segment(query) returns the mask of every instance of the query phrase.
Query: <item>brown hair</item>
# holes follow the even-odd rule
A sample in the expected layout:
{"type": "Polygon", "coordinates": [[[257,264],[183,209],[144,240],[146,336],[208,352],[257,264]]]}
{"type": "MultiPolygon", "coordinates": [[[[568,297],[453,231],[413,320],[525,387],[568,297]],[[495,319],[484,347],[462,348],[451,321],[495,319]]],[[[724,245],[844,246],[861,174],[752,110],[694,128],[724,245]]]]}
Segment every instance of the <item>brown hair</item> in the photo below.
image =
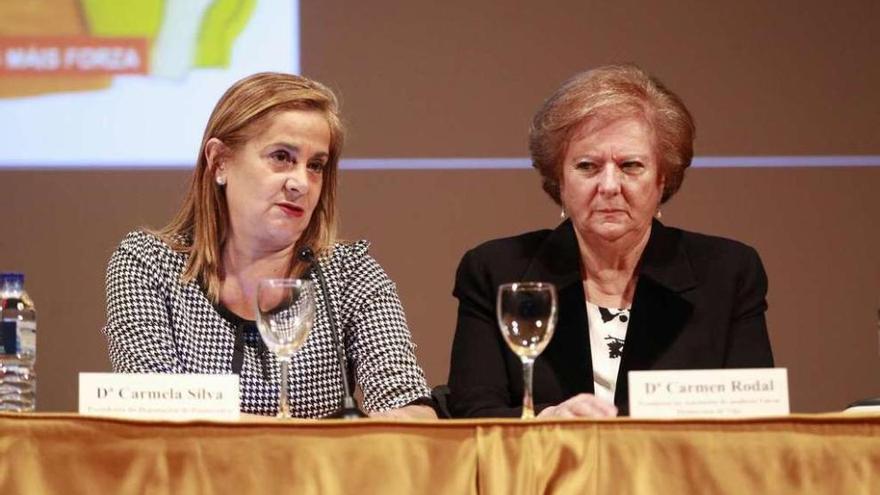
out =
{"type": "Polygon", "coordinates": [[[693,157],[694,121],[681,99],[656,79],[635,65],[610,65],[579,73],[567,81],[546,100],[534,117],[530,128],[529,143],[533,167],[541,174],[543,188],[556,203],[560,203],[560,183],[562,175],[562,164],[569,142],[578,126],[589,119],[612,119],[625,116],[638,115],[645,118],[655,135],[660,171],[665,180],[661,202],[665,202],[676,193],[683,181],[686,168],[690,166],[693,157]]]}
{"type": "MultiPolygon", "coordinates": [[[[223,188],[216,185],[214,178],[216,163],[208,163],[205,152],[207,141],[216,137],[232,150],[237,149],[262,130],[272,116],[287,110],[312,110],[320,112],[326,117],[331,133],[329,159],[323,171],[323,183],[319,199],[308,225],[296,243],[295,250],[303,246],[309,246],[318,254],[332,246],[336,236],[336,221],[335,199],[338,163],[344,140],[344,129],[339,115],[337,99],[331,90],[320,83],[303,77],[289,74],[265,72],[252,75],[237,82],[227,90],[217,103],[206,126],[190,186],[181,208],[169,224],[155,233],[175,250],[190,255],[181,280],[183,284],[197,279],[203,285],[212,301],[219,301],[222,266],[222,249],[229,233],[228,208],[223,188]]],[[[306,267],[294,257],[291,261],[290,275],[300,275],[306,267]]]]}

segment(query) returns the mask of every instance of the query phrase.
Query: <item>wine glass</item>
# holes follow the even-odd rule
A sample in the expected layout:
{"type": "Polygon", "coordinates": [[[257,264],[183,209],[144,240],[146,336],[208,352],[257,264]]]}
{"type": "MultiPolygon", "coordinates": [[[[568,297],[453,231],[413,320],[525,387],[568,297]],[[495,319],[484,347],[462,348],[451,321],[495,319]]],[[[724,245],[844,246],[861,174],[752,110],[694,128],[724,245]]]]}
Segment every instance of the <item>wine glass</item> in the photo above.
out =
{"type": "Polygon", "coordinates": [[[523,282],[500,285],[498,289],[497,300],[497,318],[504,338],[511,350],[520,357],[523,364],[524,387],[522,419],[534,419],[534,409],[532,389],[533,364],[552,338],[557,318],[557,294],[554,285],[544,282],[523,282]]]}
{"type": "Polygon", "coordinates": [[[282,279],[263,279],[258,283],[256,302],[257,325],[261,336],[268,349],[276,355],[280,363],[281,373],[281,381],[278,418],[291,418],[288,396],[289,392],[289,364],[292,356],[304,343],[313,325],[315,314],[314,287],[312,281],[300,279],[282,279]]]}

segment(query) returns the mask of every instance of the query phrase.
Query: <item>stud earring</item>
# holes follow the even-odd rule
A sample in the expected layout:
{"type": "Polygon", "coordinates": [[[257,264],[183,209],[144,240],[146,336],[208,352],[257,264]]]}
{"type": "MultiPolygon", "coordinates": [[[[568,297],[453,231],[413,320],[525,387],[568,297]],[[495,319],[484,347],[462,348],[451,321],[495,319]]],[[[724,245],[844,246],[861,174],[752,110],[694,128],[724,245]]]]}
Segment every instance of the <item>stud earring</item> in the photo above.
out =
{"type": "Polygon", "coordinates": [[[226,181],[225,177],[219,176],[218,175],[215,179],[216,184],[221,187],[226,185],[226,181]]]}
{"type": "Polygon", "coordinates": [[[662,218],[662,212],[658,207],[658,209],[655,214],[655,218],[659,220],[660,219],[662,218]]]}
{"type": "Polygon", "coordinates": [[[566,215],[565,209],[563,208],[560,213],[560,219],[565,219],[566,215]]]}

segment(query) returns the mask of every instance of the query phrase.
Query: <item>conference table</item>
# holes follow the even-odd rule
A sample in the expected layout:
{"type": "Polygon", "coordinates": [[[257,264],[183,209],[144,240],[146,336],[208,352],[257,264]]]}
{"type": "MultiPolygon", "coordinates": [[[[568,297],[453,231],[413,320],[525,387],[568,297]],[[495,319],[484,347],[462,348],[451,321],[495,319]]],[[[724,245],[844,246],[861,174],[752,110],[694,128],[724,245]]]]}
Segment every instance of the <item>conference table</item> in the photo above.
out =
{"type": "Polygon", "coordinates": [[[191,421],[187,422],[125,420],[65,414],[0,414],[0,494],[76,493],[148,493],[199,494],[203,493],[380,494],[606,494],[743,493],[752,495],[784,493],[880,494],[880,414],[795,415],[772,418],[657,420],[620,419],[602,420],[447,420],[423,421],[357,420],[243,420],[236,422],[191,421]]]}

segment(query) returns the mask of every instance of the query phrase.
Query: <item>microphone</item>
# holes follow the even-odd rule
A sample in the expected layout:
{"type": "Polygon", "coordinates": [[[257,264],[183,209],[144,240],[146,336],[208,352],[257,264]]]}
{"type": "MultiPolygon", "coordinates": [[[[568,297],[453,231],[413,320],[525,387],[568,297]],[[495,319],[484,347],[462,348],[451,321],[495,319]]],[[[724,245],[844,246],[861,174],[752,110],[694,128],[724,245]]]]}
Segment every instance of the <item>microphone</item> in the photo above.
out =
{"type": "Polygon", "coordinates": [[[317,277],[319,285],[324,296],[333,344],[335,348],[343,386],[343,395],[339,409],[325,418],[333,419],[354,419],[367,417],[366,413],[360,410],[352,394],[352,390],[349,381],[346,362],[342,345],[337,328],[335,311],[330,293],[327,287],[323,272],[311,248],[306,246],[300,249],[297,254],[298,258],[302,261],[309,263],[317,277]]]}

